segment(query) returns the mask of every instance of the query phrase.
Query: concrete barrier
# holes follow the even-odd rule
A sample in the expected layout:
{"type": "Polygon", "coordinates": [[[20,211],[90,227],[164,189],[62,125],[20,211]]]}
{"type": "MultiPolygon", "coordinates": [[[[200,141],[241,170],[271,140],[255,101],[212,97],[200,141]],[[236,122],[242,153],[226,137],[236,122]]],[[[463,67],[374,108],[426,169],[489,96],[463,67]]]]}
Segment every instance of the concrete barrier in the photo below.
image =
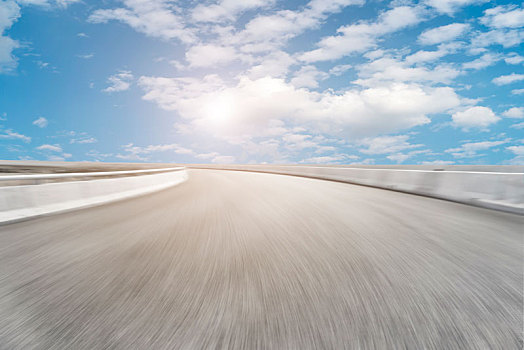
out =
{"type": "Polygon", "coordinates": [[[190,167],[199,168],[261,172],[288,175],[303,176],[322,179],[339,181],[393,190],[442,199],[524,215],[524,172],[522,167],[505,167],[504,170],[508,169],[513,171],[504,172],[494,171],[494,167],[471,167],[472,170],[466,170],[462,167],[457,170],[444,169],[432,170],[425,167],[413,166],[407,169],[394,168],[325,166],[271,165],[196,165],[190,167]]]}
{"type": "MultiPolygon", "coordinates": [[[[187,173],[185,168],[174,168],[143,171],[109,172],[95,174],[91,173],[83,174],[87,179],[96,176],[110,177],[115,176],[130,175],[134,176],[98,179],[94,180],[57,182],[38,185],[29,185],[0,187],[0,223],[7,223],[48,214],[61,212],[103,204],[114,201],[154,192],[179,184],[187,179],[187,173]]],[[[66,178],[71,174],[50,174],[46,175],[16,175],[17,180],[29,180],[53,178],[60,176],[66,178]]],[[[81,177],[82,174],[74,173],[75,178],[81,177]]]]}

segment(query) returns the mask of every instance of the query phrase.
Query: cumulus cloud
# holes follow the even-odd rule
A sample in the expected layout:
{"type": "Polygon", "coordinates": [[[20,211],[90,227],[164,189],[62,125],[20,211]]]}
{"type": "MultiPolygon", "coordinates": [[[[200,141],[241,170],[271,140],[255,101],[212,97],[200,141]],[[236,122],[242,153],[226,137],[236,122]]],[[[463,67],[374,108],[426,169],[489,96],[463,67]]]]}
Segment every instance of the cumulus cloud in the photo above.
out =
{"type": "Polygon", "coordinates": [[[236,85],[229,86],[214,76],[208,76],[203,79],[185,78],[140,77],[139,84],[145,92],[143,99],[157,103],[163,109],[177,111],[183,119],[187,120],[200,130],[206,130],[218,136],[249,135],[267,135],[270,120],[281,120],[288,124],[296,123],[313,128],[319,132],[323,132],[351,137],[359,135],[365,136],[405,129],[430,122],[429,114],[444,112],[461,104],[460,99],[450,87],[427,87],[414,84],[392,84],[384,86],[335,92],[330,90],[317,92],[295,87],[284,80],[269,77],[253,80],[245,76],[240,77],[236,85]]]}
{"type": "Polygon", "coordinates": [[[408,64],[424,64],[436,61],[450,54],[456,53],[460,49],[462,45],[456,41],[451,43],[445,43],[438,45],[437,50],[428,51],[422,50],[416,52],[405,57],[405,62],[408,64]]]}
{"type": "Polygon", "coordinates": [[[149,160],[149,155],[160,152],[171,152],[175,154],[184,155],[195,155],[195,152],[192,150],[184,147],[177,144],[160,144],[144,146],[139,146],[129,143],[121,147],[125,153],[115,155],[117,158],[127,160],[137,160],[144,161],[149,160]]]}
{"type": "Polygon", "coordinates": [[[18,1],[21,5],[25,5],[44,6],[44,7],[57,6],[63,8],[65,8],[72,4],[80,2],[80,0],[18,0],[18,1]]]}
{"type": "Polygon", "coordinates": [[[454,126],[459,127],[466,131],[477,128],[478,129],[485,129],[500,120],[490,108],[481,106],[474,106],[462,111],[457,112],[452,115],[452,122],[454,126]]]}
{"type": "Polygon", "coordinates": [[[206,45],[199,45],[191,47],[186,53],[186,59],[189,63],[191,67],[216,67],[217,65],[230,63],[238,59],[243,59],[248,57],[239,53],[232,47],[209,44],[206,45]]]}
{"type": "Polygon", "coordinates": [[[363,22],[338,28],[338,35],[325,37],[317,44],[318,48],[311,51],[306,52],[299,56],[300,59],[307,62],[334,60],[356,52],[363,52],[376,46],[378,39],[382,36],[411,26],[417,24],[423,20],[423,15],[420,8],[407,6],[399,6],[382,13],[376,22],[363,22]]]}
{"type": "Polygon", "coordinates": [[[361,5],[365,2],[362,0],[335,0],[331,1],[319,0],[312,0],[303,8],[297,11],[285,10],[281,10],[272,14],[256,16],[246,24],[244,30],[233,36],[227,34],[224,39],[230,42],[235,42],[241,45],[242,52],[271,52],[280,47],[290,39],[299,35],[308,29],[315,28],[319,26],[325,18],[331,14],[339,12],[345,7],[353,5],[361,5]]]}
{"type": "Polygon", "coordinates": [[[292,85],[298,88],[302,87],[313,88],[317,88],[319,85],[319,81],[327,79],[329,76],[329,74],[319,70],[315,66],[309,65],[301,67],[301,69],[295,73],[293,78],[291,80],[292,85]]]}
{"type": "Polygon", "coordinates": [[[52,145],[50,144],[44,144],[35,148],[38,150],[43,151],[60,152],[64,151],[63,150],[61,146],[57,144],[52,145]]]}
{"type": "Polygon", "coordinates": [[[524,146],[510,146],[506,148],[516,155],[520,156],[524,156],[524,146]]]}
{"type": "Polygon", "coordinates": [[[445,14],[449,15],[453,15],[456,11],[465,6],[472,5],[476,5],[489,1],[487,0],[426,0],[425,3],[434,8],[439,12],[445,14]]]}
{"type": "Polygon", "coordinates": [[[44,128],[48,125],[48,121],[47,119],[43,117],[40,117],[38,118],[32,122],[32,124],[40,128],[44,128]]]}
{"type": "Polygon", "coordinates": [[[11,129],[8,129],[4,130],[0,130],[0,140],[2,139],[15,140],[20,140],[26,143],[32,142],[31,141],[31,137],[15,132],[11,129]]]}
{"type": "Polygon", "coordinates": [[[492,82],[496,84],[497,85],[505,85],[524,80],[524,74],[519,74],[513,73],[509,75],[503,75],[493,79],[492,82]]]}
{"type": "Polygon", "coordinates": [[[469,24],[461,23],[454,23],[447,25],[438,27],[424,31],[418,38],[418,39],[421,44],[428,45],[441,44],[439,43],[448,42],[454,40],[463,35],[469,28],[469,24]]]}
{"type": "Polygon", "coordinates": [[[519,122],[521,123],[517,123],[510,126],[511,128],[519,130],[524,128],[524,122],[519,122]]]}
{"type": "Polygon", "coordinates": [[[422,165],[450,165],[455,163],[454,161],[440,160],[436,160],[432,161],[423,161],[419,163],[422,165]]]}
{"type": "Polygon", "coordinates": [[[503,116],[510,118],[514,118],[519,119],[524,118],[524,107],[513,107],[509,109],[502,113],[503,116]]]}
{"type": "Polygon", "coordinates": [[[108,93],[124,91],[129,89],[131,85],[131,82],[134,78],[131,72],[123,70],[116,74],[112,75],[108,78],[108,83],[111,85],[102,90],[108,93]]]}
{"type": "Polygon", "coordinates": [[[478,152],[487,150],[494,147],[505,144],[509,141],[507,140],[502,140],[498,141],[490,141],[472,142],[464,143],[459,147],[455,148],[451,148],[444,151],[447,153],[451,153],[453,157],[458,158],[468,158],[480,156],[478,152]]]}
{"type": "Polygon", "coordinates": [[[208,5],[198,4],[192,11],[192,18],[198,22],[222,22],[235,20],[236,16],[245,11],[257,8],[271,6],[276,0],[245,0],[241,1],[235,0],[222,0],[215,4],[208,5]]]}
{"type": "Polygon", "coordinates": [[[424,146],[421,144],[412,144],[408,142],[410,135],[398,135],[394,136],[382,136],[371,138],[365,138],[359,143],[366,148],[359,149],[360,152],[366,154],[388,154],[397,153],[409,149],[418,148],[424,146]]]}
{"type": "Polygon", "coordinates": [[[500,45],[505,48],[513,47],[518,45],[524,41],[524,31],[516,29],[496,29],[485,32],[475,32],[473,37],[471,40],[471,48],[472,52],[483,51],[487,47],[494,45],[500,45]]]}
{"type": "Polygon", "coordinates": [[[517,65],[524,62],[524,57],[514,52],[513,52],[508,55],[508,56],[504,58],[504,61],[508,64],[517,65]]]}
{"type": "Polygon", "coordinates": [[[447,65],[438,65],[431,67],[425,67],[421,65],[414,66],[408,60],[413,60],[412,56],[408,56],[405,61],[388,56],[384,56],[368,63],[356,67],[359,71],[359,79],[353,83],[368,86],[372,86],[383,85],[384,83],[401,82],[411,82],[435,84],[436,83],[449,83],[461,73],[452,67],[447,65]]]}
{"type": "Polygon", "coordinates": [[[112,20],[119,21],[128,25],[137,31],[153,37],[164,39],[171,39],[176,38],[186,43],[194,42],[196,38],[195,34],[185,26],[183,18],[174,11],[175,9],[171,1],[165,0],[123,0],[124,7],[109,9],[100,9],[95,11],[90,15],[88,20],[93,23],[105,23],[112,20]]]}
{"type": "Polygon", "coordinates": [[[502,59],[501,55],[497,54],[490,53],[486,53],[477,59],[474,60],[469,62],[465,62],[463,65],[464,70],[465,69],[471,69],[478,70],[483,69],[495,64],[497,62],[502,59]]]}
{"type": "Polygon", "coordinates": [[[511,164],[520,165],[524,165],[524,146],[510,146],[506,148],[506,149],[516,155],[516,157],[510,160],[509,163],[511,164]]]}
{"type": "Polygon", "coordinates": [[[70,140],[70,144],[90,144],[98,142],[98,141],[96,138],[92,137],[81,137],[79,138],[74,138],[70,140]]]}
{"type": "Polygon", "coordinates": [[[17,21],[20,16],[20,8],[14,0],[0,1],[0,74],[10,72],[18,65],[15,57],[13,54],[13,50],[19,47],[18,41],[14,40],[5,34],[5,31],[11,27],[13,23],[17,21]]]}
{"type": "Polygon", "coordinates": [[[351,160],[355,160],[359,159],[359,157],[354,155],[338,154],[334,154],[336,155],[324,156],[319,156],[306,158],[300,161],[299,163],[308,164],[338,164],[345,161],[351,160]]]}
{"type": "Polygon", "coordinates": [[[507,5],[505,6],[498,6],[494,8],[489,9],[485,11],[485,16],[480,19],[481,23],[487,26],[495,28],[518,28],[524,26],[524,9],[520,8],[515,5],[507,5]]]}
{"type": "Polygon", "coordinates": [[[237,159],[233,156],[225,155],[217,155],[219,156],[215,156],[212,160],[213,163],[220,164],[230,164],[235,162],[236,160],[237,159]]]}

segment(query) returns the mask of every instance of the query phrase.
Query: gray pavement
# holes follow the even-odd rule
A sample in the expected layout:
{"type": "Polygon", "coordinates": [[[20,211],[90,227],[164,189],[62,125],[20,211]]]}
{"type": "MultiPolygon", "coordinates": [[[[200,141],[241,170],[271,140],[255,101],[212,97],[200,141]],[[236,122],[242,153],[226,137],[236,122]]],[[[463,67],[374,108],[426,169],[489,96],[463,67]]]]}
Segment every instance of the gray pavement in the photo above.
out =
{"type": "Polygon", "coordinates": [[[419,196],[333,182],[280,175],[191,169],[189,181],[171,189],[132,200],[0,227],[0,349],[447,349],[522,349],[523,320],[523,217],[419,196]]]}

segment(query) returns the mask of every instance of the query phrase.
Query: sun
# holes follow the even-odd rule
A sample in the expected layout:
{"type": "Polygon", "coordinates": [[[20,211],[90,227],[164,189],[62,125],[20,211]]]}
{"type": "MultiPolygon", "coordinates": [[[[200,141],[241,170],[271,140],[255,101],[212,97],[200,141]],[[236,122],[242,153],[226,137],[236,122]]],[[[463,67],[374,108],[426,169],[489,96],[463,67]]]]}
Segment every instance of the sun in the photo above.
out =
{"type": "Polygon", "coordinates": [[[234,113],[234,102],[231,97],[226,95],[222,95],[212,99],[205,104],[203,112],[205,119],[214,124],[222,124],[226,123],[231,120],[234,113]]]}

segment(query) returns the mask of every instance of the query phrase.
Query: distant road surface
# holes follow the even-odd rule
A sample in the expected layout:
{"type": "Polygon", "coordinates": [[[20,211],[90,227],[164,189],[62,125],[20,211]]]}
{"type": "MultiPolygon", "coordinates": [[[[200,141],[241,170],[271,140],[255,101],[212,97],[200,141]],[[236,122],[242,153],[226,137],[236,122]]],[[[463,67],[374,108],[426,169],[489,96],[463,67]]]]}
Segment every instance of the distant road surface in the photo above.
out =
{"type": "Polygon", "coordinates": [[[191,169],[187,183],[151,195],[84,210],[4,226],[0,226],[0,349],[482,349],[521,349],[523,324],[523,217],[418,196],[341,183],[281,175],[191,169]]]}

